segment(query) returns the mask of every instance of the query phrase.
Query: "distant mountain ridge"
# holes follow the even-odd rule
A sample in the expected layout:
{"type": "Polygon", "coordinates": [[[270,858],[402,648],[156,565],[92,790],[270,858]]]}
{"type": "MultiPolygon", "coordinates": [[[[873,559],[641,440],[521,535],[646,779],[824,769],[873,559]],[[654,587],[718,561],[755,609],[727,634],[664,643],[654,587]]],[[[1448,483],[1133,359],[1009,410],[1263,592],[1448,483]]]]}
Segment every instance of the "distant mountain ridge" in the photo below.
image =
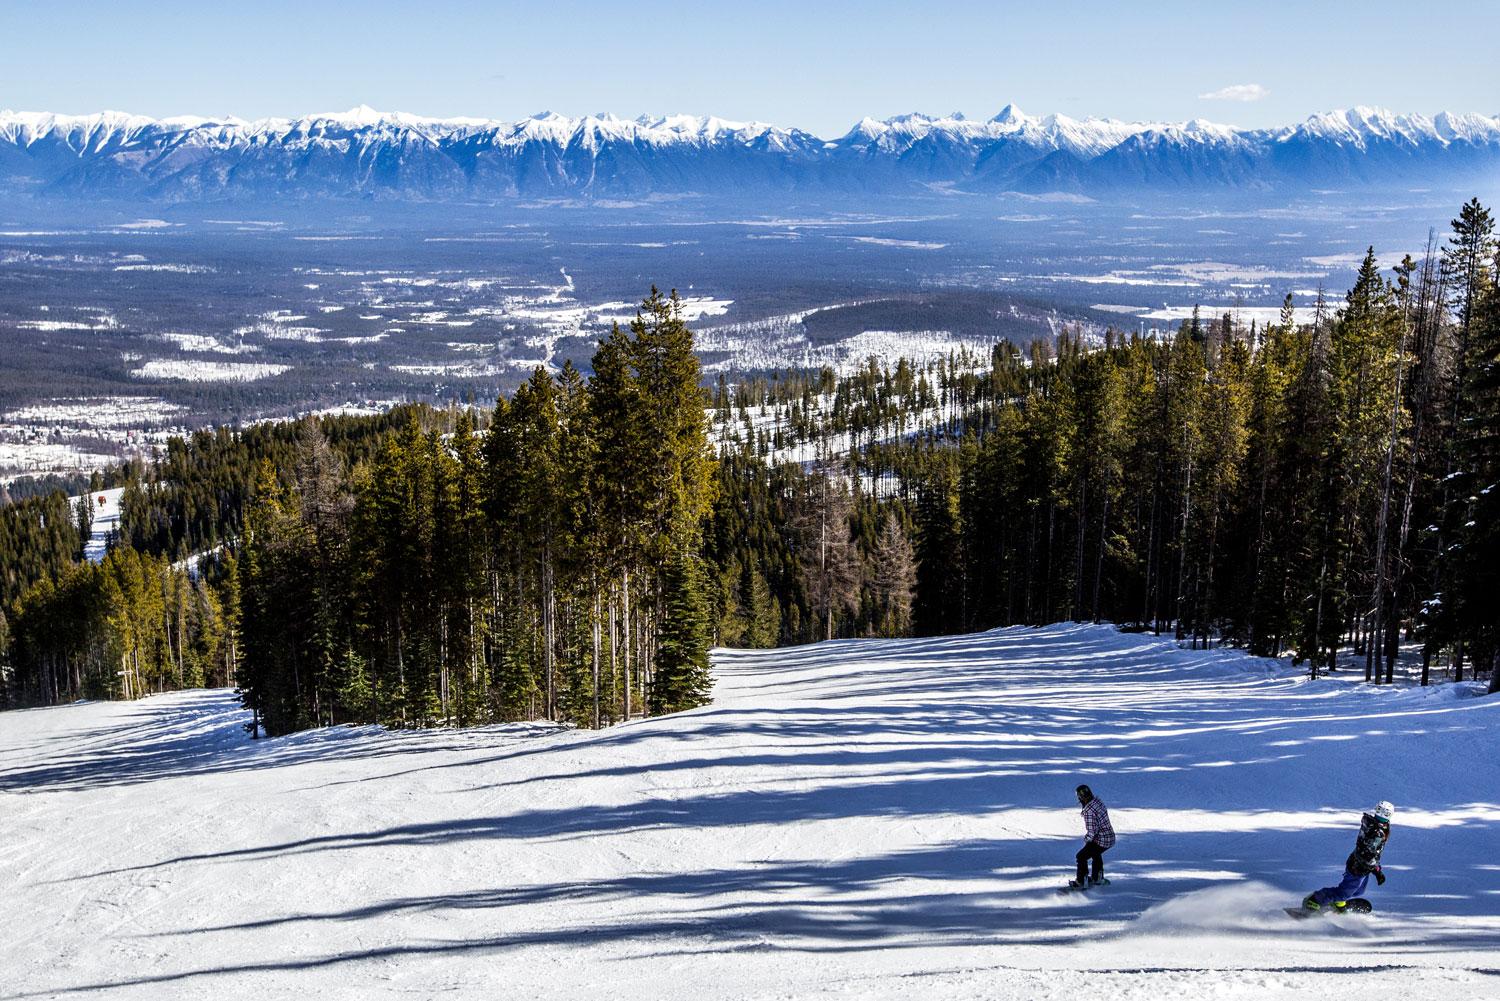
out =
{"type": "Polygon", "coordinates": [[[1011,105],[989,121],[911,114],[880,121],[867,118],[834,141],[769,124],[687,116],[625,120],[607,114],[572,118],[548,112],[515,122],[384,113],[362,106],[345,113],[253,121],[178,117],[161,120],[115,112],[76,116],[0,111],[0,194],[178,201],[245,199],[367,198],[420,201],[556,198],[625,199],[747,195],[777,191],[812,196],[943,192],[1108,195],[1203,188],[1256,190],[1455,185],[1500,172],[1500,118],[1474,114],[1403,115],[1365,107],[1314,115],[1296,126],[1245,131],[1199,119],[1184,123],[1128,123],[1107,119],[1028,116],[1011,105]]]}

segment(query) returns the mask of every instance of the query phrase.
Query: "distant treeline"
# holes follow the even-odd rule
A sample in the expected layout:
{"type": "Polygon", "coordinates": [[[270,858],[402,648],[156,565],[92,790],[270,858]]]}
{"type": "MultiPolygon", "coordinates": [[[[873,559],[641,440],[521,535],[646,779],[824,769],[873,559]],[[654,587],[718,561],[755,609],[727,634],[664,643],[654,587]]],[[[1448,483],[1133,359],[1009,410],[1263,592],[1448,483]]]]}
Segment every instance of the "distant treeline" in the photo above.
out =
{"type": "Polygon", "coordinates": [[[122,476],[120,470],[112,470],[65,474],[51,473],[39,476],[22,476],[0,486],[0,506],[35,497],[42,497],[58,490],[68,495],[77,495],[115,486],[122,476]]]}
{"type": "Polygon", "coordinates": [[[0,614],[38,582],[59,577],[74,563],[80,559],[91,521],[86,510],[82,515],[87,522],[80,524],[80,513],[70,506],[67,496],[58,489],[47,494],[30,497],[0,506],[0,614]]]}
{"type": "Polygon", "coordinates": [[[18,696],[28,702],[55,703],[81,698],[130,698],[171,689],[231,684],[234,676],[238,595],[231,560],[223,572],[211,578],[174,568],[164,559],[127,548],[114,548],[98,564],[80,563],[53,577],[44,578],[10,608],[14,626],[0,635],[18,696]]]}
{"type": "Polygon", "coordinates": [[[873,359],[857,373],[783,372],[703,391],[691,337],[672,300],[652,292],[635,323],[598,344],[590,376],[542,371],[491,412],[407,408],[376,418],[330,418],[201,433],[175,443],[126,489],[120,544],[100,568],[73,568],[85,529],[60,493],[5,507],[0,665],[11,702],[110,697],[232,679],[268,734],[349,721],[423,727],[545,717],[587,726],[698,705],[708,698],[708,644],[775,646],[840,636],[934,634],[1020,623],[1096,619],[1305,661],[1316,675],[1352,642],[1371,681],[1390,680],[1397,643],[1413,640],[1452,676],[1499,677],[1493,596],[1500,585],[1500,315],[1494,223],[1475,200],[1423,257],[1382,275],[1371,252],[1342,303],[1312,302],[1311,322],[1295,323],[1290,295],[1278,323],[1242,326],[1232,313],[1190,319],[1164,340],[1108,332],[1100,345],[1075,334],[924,366],[873,359]],[[166,562],[200,556],[196,578],[166,562]]]}
{"type": "MultiPolygon", "coordinates": [[[[262,424],[238,432],[222,429],[170,441],[165,456],[148,470],[138,462],[53,485],[52,492],[0,505],[0,669],[6,701],[29,703],[132,696],[187,686],[235,682],[239,595],[235,567],[252,471],[263,460],[283,465],[290,483],[297,430],[292,424],[262,424]],[[110,553],[101,566],[80,563],[92,526],[94,493],[123,482],[122,532],[110,540],[110,553]],[[63,487],[82,490],[80,503],[70,508],[63,487]]],[[[321,422],[329,438],[354,457],[371,455],[380,439],[426,408],[402,408],[371,419],[325,418],[321,422]]]]}
{"type": "MultiPolygon", "coordinates": [[[[293,488],[299,440],[307,422],[264,422],[241,429],[223,427],[199,431],[186,438],[172,437],[149,475],[130,479],[121,498],[121,542],[132,548],[178,560],[240,539],[259,472],[268,462],[283,486],[293,488]]],[[[418,404],[400,406],[374,417],[327,416],[313,421],[345,467],[351,468],[370,461],[384,440],[412,421],[433,423],[432,408],[418,404]]]]}

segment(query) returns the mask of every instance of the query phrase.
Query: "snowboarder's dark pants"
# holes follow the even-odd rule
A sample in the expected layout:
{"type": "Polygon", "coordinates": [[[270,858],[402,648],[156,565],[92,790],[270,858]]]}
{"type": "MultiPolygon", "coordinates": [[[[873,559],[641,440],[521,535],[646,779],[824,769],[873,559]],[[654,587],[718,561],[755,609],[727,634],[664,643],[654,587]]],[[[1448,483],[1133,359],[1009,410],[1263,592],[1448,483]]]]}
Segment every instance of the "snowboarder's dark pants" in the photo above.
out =
{"type": "Polygon", "coordinates": [[[1076,855],[1077,865],[1077,879],[1081,884],[1089,875],[1088,870],[1091,861],[1092,874],[1091,878],[1095,880],[1101,879],[1103,875],[1102,855],[1105,849],[1093,841],[1088,841],[1076,855]]]}

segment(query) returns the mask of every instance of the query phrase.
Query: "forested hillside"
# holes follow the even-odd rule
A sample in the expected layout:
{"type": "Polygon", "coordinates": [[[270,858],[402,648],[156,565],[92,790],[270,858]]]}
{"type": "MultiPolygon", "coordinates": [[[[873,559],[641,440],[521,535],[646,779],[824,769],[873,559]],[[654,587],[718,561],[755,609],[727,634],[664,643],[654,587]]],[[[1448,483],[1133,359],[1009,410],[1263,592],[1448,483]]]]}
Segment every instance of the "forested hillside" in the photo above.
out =
{"type": "Polygon", "coordinates": [[[921,635],[1064,620],[1103,620],[1305,662],[1316,675],[1352,644],[1370,681],[1390,680],[1399,644],[1419,643],[1427,671],[1497,678],[1496,567],[1500,565],[1500,301],[1493,220],[1472,200],[1424,256],[1382,274],[1372,249],[1343,302],[1287,303],[1277,324],[1243,327],[1232,313],[1188,320],[1169,338],[1107,334],[1101,345],[1076,334],[925,366],[873,358],[859,373],[777,372],[708,390],[674,298],[651,292],[634,323],[599,343],[590,375],[543,370],[491,412],[406,408],[377,418],[328,418],[194,434],[133,479],[122,502],[122,538],[101,566],[78,565],[81,527],[60,493],[5,507],[0,659],[11,704],[133,694],[232,681],[267,734],[352,721],[419,727],[547,717],[587,727],[700,704],[709,699],[708,645],[776,646],[850,635],[921,635]]]}
{"type": "Polygon", "coordinates": [[[1173,631],[1193,644],[1232,643],[1266,656],[1288,652],[1318,673],[1352,640],[1370,680],[1389,680],[1399,642],[1420,640],[1425,672],[1436,657],[1455,675],[1493,676],[1498,642],[1492,604],[1500,558],[1495,486],[1500,479],[1500,303],[1493,221],[1473,200],[1423,257],[1381,275],[1372,249],[1343,303],[1313,303],[1312,323],[1296,324],[1289,294],[1279,324],[1245,329],[1230,314],[1186,321],[1170,340],[1107,335],[1103,346],[1059,336],[1055,353],[997,345],[986,370],[946,367],[933,385],[904,366],[871,368],[834,389],[793,377],[718,402],[725,436],[744,439],[737,487],[750,503],[725,517],[768,520],[781,535],[753,526],[714,554],[740,576],[732,596],[737,620],[759,622],[764,607],[781,608],[780,636],[809,638],[798,616],[833,616],[825,635],[877,630],[890,595],[876,542],[910,528],[917,555],[911,626],[921,635],[1012,624],[1108,618],[1132,628],[1173,631]],[[851,532],[820,536],[812,560],[802,531],[803,574],[788,588],[782,568],[797,550],[799,516],[775,504],[778,498],[815,499],[823,522],[847,520],[851,532]],[[787,488],[800,475],[770,460],[788,451],[840,459],[811,466],[837,470],[833,487],[787,488]]]}
{"type": "MultiPolygon", "coordinates": [[[[600,343],[587,382],[569,365],[556,379],[544,370],[488,415],[409,408],[377,418],[308,418],[295,424],[204,432],[173,444],[152,469],[124,491],[119,544],[99,568],[52,557],[52,573],[10,605],[4,649],[9,697],[18,703],[130,695],[213,682],[238,684],[259,728],[273,734],[330,723],[369,722],[418,726],[546,717],[596,726],[643,712],[674,711],[706,700],[711,623],[700,531],[715,491],[700,368],[676,299],[653,292],[635,323],[600,343]]],[[[79,536],[65,524],[55,529],[75,559],[79,536]]],[[[28,541],[26,569],[40,543],[28,541]]]]}

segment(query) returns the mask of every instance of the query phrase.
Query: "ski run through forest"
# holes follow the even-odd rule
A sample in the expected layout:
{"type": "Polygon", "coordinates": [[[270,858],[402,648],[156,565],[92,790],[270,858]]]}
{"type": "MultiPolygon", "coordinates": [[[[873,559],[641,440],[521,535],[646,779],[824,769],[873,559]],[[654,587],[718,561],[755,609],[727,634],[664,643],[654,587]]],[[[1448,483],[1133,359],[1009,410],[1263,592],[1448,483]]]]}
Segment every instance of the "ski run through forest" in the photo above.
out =
{"type": "Polygon", "coordinates": [[[677,295],[650,291],[633,323],[600,341],[589,372],[543,369],[492,409],[407,405],[383,414],[202,430],[153,461],[98,472],[76,498],[21,489],[0,508],[0,708],[0,902],[13,930],[2,997],[267,994],[492,996],[1025,998],[1112,995],[1329,993],[1357,970],[1361,986],[1428,998],[1500,985],[1494,692],[1500,689],[1500,248],[1489,212],[1474,200],[1419,259],[1382,272],[1372,248],[1346,296],[1293,304],[1266,327],[1198,313],[1167,338],[1077,332],[924,365],[875,359],[858,372],[775,372],[707,387],[677,295]],[[1398,807],[1373,917],[1291,925],[1280,909],[1337,878],[1362,812],[1384,798],[1398,807]],[[1113,886],[1060,899],[1082,831],[1071,790],[1081,781],[1109,804],[1121,842],[1105,856],[1113,886]],[[107,545],[89,539],[107,513],[107,545]]]}

